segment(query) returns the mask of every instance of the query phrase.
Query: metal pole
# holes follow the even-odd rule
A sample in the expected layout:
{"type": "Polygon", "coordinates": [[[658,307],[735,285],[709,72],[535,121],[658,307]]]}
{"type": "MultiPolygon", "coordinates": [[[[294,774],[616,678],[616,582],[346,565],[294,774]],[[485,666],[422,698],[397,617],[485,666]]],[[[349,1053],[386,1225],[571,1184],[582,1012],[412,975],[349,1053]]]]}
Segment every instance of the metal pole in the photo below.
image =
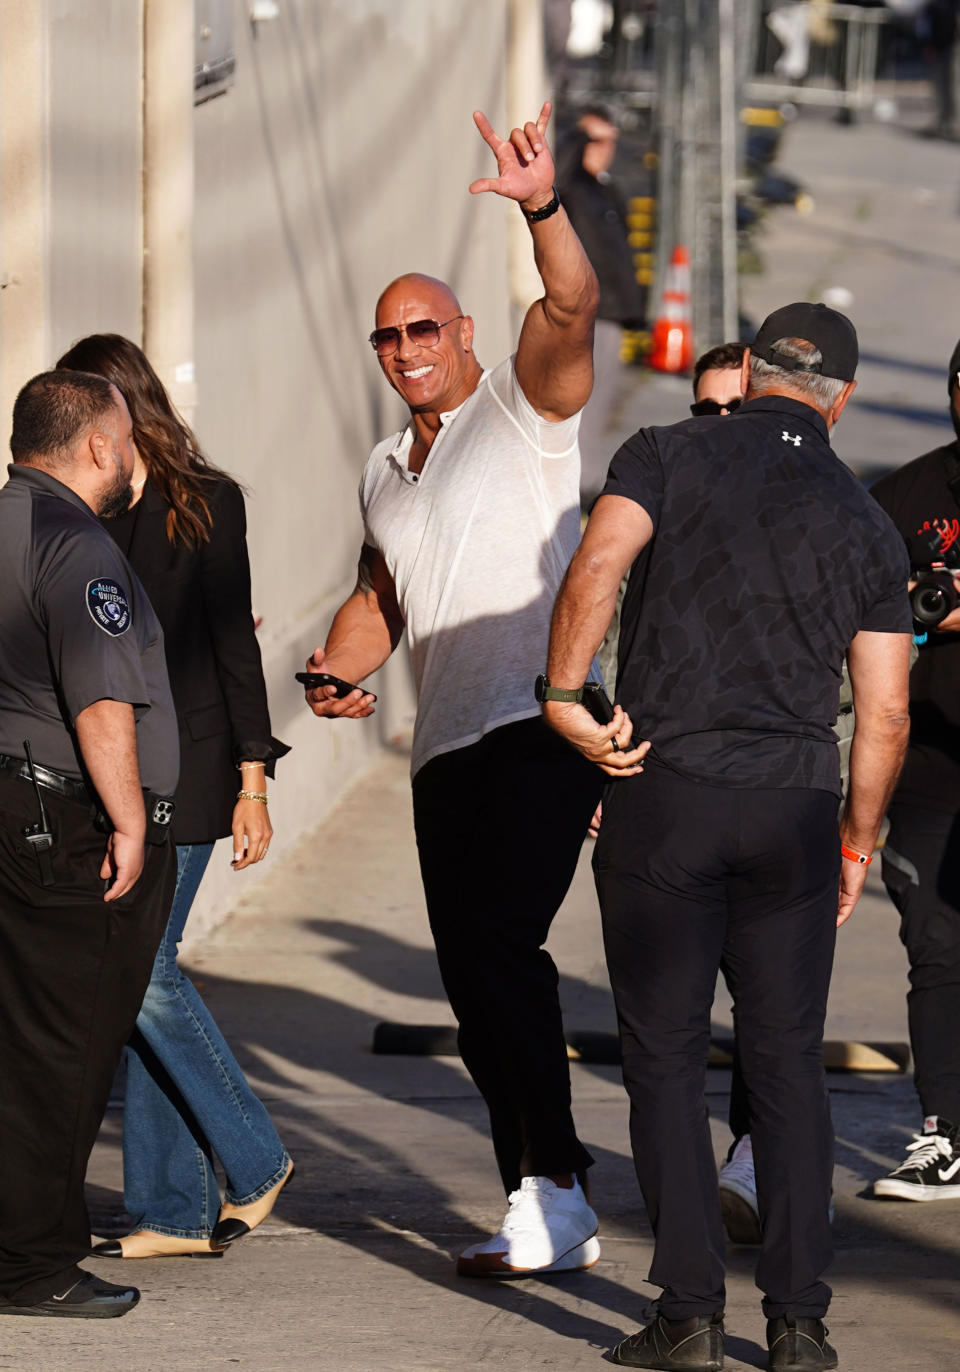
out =
{"type": "Polygon", "coordinates": [[[677,0],[659,0],[656,24],[657,105],[656,110],[658,165],[657,247],[655,277],[651,299],[657,303],[662,297],[665,275],[673,249],[678,239],[678,222],[680,163],[677,147],[681,120],[684,17],[677,0]]]}
{"type": "Polygon", "coordinates": [[[737,131],[737,88],[735,64],[735,23],[734,0],[719,0],[719,41],[718,45],[720,124],[720,224],[722,277],[721,296],[722,329],[725,341],[735,340],[738,335],[738,299],[736,221],[737,131]]]}

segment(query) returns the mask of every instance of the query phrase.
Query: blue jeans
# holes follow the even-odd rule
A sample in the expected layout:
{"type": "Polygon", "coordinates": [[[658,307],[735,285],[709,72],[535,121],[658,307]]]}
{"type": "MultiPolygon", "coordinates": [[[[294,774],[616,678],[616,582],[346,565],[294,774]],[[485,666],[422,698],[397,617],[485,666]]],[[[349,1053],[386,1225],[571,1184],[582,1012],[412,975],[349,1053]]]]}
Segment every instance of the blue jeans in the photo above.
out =
{"type": "Polygon", "coordinates": [[[151,979],[126,1053],[127,1075],[123,1141],[125,1207],[134,1220],[134,1228],[187,1238],[208,1238],[217,1220],[221,1201],[212,1158],[218,1156],[225,1173],[227,1198],[235,1205],[250,1204],[282,1180],[291,1161],[263,1105],[253,1093],[199,994],[177,966],[177,949],[191,907],[213,849],[213,844],[177,846],[177,882],[167,927],[155,959],[151,979]]]}

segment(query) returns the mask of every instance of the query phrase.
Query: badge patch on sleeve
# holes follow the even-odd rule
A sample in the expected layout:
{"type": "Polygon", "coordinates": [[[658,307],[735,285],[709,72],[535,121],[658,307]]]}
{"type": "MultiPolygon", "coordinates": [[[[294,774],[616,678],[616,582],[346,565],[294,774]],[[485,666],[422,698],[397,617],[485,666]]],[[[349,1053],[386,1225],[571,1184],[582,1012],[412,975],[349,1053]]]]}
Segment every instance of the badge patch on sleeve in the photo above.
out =
{"type": "Polygon", "coordinates": [[[112,636],[119,636],[126,632],[131,623],[131,614],[125,592],[118,583],[110,579],[100,578],[89,582],[86,589],[86,601],[88,610],[93,620],[99,627],[112,636]]]}

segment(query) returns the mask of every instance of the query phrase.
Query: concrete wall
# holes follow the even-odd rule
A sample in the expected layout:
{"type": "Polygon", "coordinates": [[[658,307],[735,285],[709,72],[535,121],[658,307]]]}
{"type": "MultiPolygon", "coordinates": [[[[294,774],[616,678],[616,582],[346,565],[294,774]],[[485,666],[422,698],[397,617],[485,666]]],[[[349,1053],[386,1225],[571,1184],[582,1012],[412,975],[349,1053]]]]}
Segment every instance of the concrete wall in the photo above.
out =
{"type": "MultiPolygon", "coordinates": [[[[296,835],[315,825],[379,748],[408,729],[413,703],[401,657],[380,673],[381,710],[367,723],[317,721],[307,712],[292,674],[325,633],[334,609],[353,583],[361,535],[355,491],[365,457],[376,439],[400,425],[403,415],[366,342],[379,289],[398,273],[416,268],[449,280],[477,321],[480,360],[495,364],[512,347],[507,234],[516,209],[495,197],[470,197],[466,186],[494,165],[472,122],[472,109],[482,107],[501,131],[505,124],[510,13],[539,8],[534,0],[282,0],[275,20],[251,25],[246,0],[235,0],[236,77],[226,94],[193,109],[195,427],[211,458],[237,475],[249,489],[249,537],[255,596],[275,732],[294,746],[272,791],[273,865],[296,835]]],[[[11,403],[19,385],[82,333],[109,328],[142,340],[143,269],[143,49],[146,5],[151,23],[182,20],[188,0],[0,0],[0,275],[17,279],[0,294],[0,427],[5,445],[11,403]]],[[[196,908],[198,930],[269,872],[269,865],[236,877],[219,851],[196,908]]]]}
{"type": "Polygon", "coordinates": [[[141,152],[142,127],[141,5],[127,0],[2,0],[0,7],[0,280],[0,435],[6,460],[10,412],[15,394],[26,379],[46,367],[78,336],[108,328],[139,339],[141,315],[142,239],[141,152]]]}

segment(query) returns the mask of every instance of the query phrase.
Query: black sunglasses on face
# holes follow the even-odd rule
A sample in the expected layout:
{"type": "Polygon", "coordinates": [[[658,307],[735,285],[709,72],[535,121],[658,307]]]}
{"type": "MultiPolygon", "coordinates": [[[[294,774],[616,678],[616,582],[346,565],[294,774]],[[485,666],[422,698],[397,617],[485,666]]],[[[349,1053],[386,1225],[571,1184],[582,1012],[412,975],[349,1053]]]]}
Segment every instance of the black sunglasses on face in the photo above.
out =
{"type": "Polygon", "coordinates": [[[409,341],[417,346],[432,347],[439,342],[440,330],[452,322],[465,317],[461,314],[441,323],[431,319],[416,320],[405,326],[390,326],[374,330],[368,338],[378,357],[391,355],[400,347],[401,335],[405,333],[409,341]]]}
{"type": "Polygon", "coordinates": [[[743,402],[741,396],[722,403],[712,399],[704,399],[691,404],[690,409],[692,415],[699,417],[707,415],[719,415],[725,410],[730,413],[736,411],[743,402]]]}

